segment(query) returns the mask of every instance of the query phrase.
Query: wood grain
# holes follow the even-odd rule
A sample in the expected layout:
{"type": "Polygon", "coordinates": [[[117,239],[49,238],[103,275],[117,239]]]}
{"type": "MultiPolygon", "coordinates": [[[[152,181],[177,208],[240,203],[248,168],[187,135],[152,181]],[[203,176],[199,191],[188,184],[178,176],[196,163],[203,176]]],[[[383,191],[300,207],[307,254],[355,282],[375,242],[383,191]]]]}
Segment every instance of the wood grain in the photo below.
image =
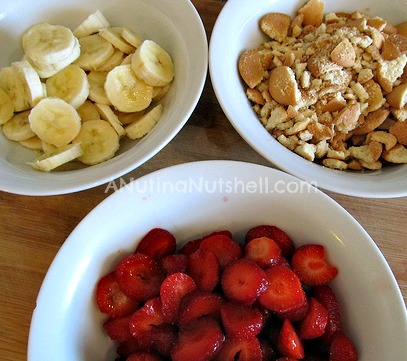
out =
{"type": "MultiPolygon", "coordinates": [[[[30,322],[39,289],[50,264],[67,237],[82,219],[98,204],[111,194],[112,190],[106,184],[89,190],[61,196],[37,197],[22,196],[0,192],[0,359],[6,361],[22,361],[27,359],[27,346],[30,322]]],[[[202,97],[196,109],[188,122],[172,142],[153,158],[137,169],[123,176],[121,181],[126,182],[167,166],[194,161],[212,159],[225,159],[245,161],[272,166],[251,149],[229,123],[218,104],[208,76],[202,97]]],[[[405,302],[407,299],[407,254],[406,249],[407,221],[407,198],[387,199],[358,199],[329,192],[327,193],[355,217],[371,236],[387,260],[401,289],[405,302]]],[[[209,38],[216,18],[223,5],[224,1],[192,0],[202,18],[209,38]]]]}

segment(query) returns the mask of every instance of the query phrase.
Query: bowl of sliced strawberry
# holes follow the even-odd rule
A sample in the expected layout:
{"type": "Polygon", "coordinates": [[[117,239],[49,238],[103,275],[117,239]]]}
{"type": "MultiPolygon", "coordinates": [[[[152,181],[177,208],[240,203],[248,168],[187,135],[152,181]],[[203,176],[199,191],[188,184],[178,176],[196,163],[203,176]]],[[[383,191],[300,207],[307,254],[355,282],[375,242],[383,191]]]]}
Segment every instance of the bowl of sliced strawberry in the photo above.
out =
{"type": "Polygon", "coordinates": [[[41,287],[30,327],[28,361],[41,361],[45,359],[123,361],[151,360],[196,361],[288,361],[297,360],[340,361],[375,361],[403,359],[407,351],[405,340],[407,320],[403,298],[390,268],[374,242],[353,217],[338,204],[311,185],[280,171],[253,164],[230,161],[205,161],[180,165],[160,170],[136,180],[111,195],[88,215],[69,236],[53,261],[41,287]]]}

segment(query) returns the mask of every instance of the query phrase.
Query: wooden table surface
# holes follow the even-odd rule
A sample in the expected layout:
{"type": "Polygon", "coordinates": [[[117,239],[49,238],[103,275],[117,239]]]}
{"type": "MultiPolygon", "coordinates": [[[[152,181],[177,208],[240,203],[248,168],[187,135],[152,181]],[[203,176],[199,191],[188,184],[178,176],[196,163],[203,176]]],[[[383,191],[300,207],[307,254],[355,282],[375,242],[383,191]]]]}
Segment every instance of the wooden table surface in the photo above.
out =
{"type": "MultiPolygon", "coordinates": [[[[71,194],[57,196],[37,197],[22,196],[0,192],[0,360],[27,360],[27,345],[31,316],[36,304],[36,298],[44,277],[55,255],[70,233],[88,212],[113,192],[106,190],[106,184],[96,188],[71,194]]],[[[186,162],[213,159],[239,160],[272,166],[251,149],[232,127],[223,113],[215,96],[208,76],[203,94],[194,113],[179,134],[157,155],[140,167],[122,178],[126,181],[139,177],[161,168],[186,162]]],[[[375,241],[387,260],[399,284],[405,301],[407,300],[407,197],[392,199],[362,199],[326,192],[356,218],[375,241]]],[[[202,18],[209,39],[214,22],[223,5],[223,1],[203,0],[192,0],[202,18]]]]}

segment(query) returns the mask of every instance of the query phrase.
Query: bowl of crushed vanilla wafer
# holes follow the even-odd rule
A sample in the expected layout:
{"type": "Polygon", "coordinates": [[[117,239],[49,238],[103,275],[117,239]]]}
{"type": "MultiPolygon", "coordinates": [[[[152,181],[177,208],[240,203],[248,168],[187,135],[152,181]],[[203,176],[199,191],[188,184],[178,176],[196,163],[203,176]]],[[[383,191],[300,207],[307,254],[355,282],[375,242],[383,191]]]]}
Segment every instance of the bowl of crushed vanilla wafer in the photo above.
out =
{"type": "Polygon", "coordinates": [[[209,68],[214,91],[226,116],[245,141],[273,165],[325,190],[352,196],[374,198],[387,198],[407,196],[407,9],[402,0],[396,0],[389,3],[381,0],[341,1],[325,0],[259,1],[253,2],[229,0],[222,10],[215,24],[209,47],[209,68]]]}
{"type": "Polygon", "coordinates": [[[201,19],[190,0],[167,1],[117,0],[113,5],[103,0],[73,0],[65,3],[55,0],[41,0],[37,2],[22,1],[3,4],[0,20],[0,42],[4,44],[0,57],[0,180],[0,190],[23,195],[53,195],[79,191],[107,183],[133,170],[151,158],[170,142],[188,120],[195,107],[202,92],[207,73],[208,53],[207,39],[201,19]]]}

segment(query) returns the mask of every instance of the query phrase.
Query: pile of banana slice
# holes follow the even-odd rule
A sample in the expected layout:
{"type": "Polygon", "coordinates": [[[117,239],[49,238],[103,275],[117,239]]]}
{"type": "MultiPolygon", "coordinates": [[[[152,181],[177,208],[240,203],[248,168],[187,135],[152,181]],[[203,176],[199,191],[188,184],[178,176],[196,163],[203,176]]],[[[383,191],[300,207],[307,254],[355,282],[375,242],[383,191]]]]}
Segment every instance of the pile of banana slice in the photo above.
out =
{"type": "Polygon", "coordinates": [[[163,106],[159,101],[167,94],[174,77],[174,66],[171,56],[157,43],[148,39],[144,40],[127,27],[112,26],[103,14],[98,10],[87,17],[74,31],[64,26],[42,23],[33,26],[23,35],[22,44],[24,55],[22,59],[0,69],[0,121],[5,137],[42,154],[30,165],[35,169],[48,172],[72,160],[78,160],[87,165],[94,165],[112,158],[119,148],[121,138],[126,137],[134,140],[145,136],[155,125],[162,115],[163,106]]]}

